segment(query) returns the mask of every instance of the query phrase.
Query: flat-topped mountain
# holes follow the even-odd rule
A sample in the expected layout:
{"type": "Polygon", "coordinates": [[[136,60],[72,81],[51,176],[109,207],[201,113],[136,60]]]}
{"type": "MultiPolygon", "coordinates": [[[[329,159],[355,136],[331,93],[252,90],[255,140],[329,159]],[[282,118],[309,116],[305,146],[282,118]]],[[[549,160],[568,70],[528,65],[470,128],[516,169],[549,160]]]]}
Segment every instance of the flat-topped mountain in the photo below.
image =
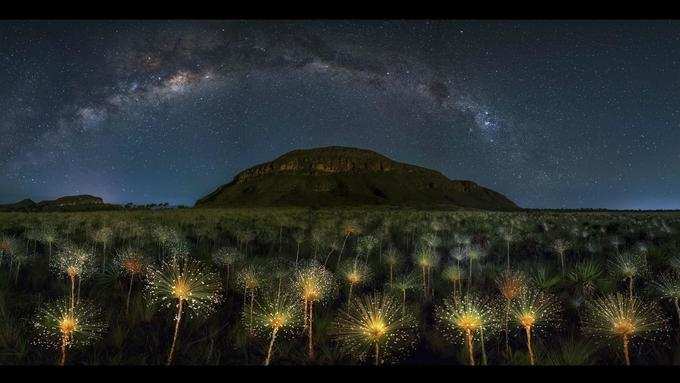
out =
{"type": "Polygon", "coordinates": [[[83,210],[110,209],[116,205],[105,204],[102,198],[89,195],[77,195],[75,196],[66,196],[58,198],[54,200],[46,200],[36,203],[30,199],[25,199],[17,203],[11,204],[0,205],[0,211],[49,211],[68,210],[72,211],[83,210]]]}
{"type": "Polygon", "coordinates": [[[270,162],[254,166],[237,174],[231,182],[219,187],[213,192],[197,201],[196,207],[311,206],[351,206],[374,205],[428,207],[444,206],[498,210],[514,210],[518,208],[516,204],[501,194],[478,185],[472,181],[452,180],[434,170],[398,162],[370,150],[336,146],[292,151],[270,162]]]}
{"type": "Polygon", "coordinates": [[[78,195],[74,196],[66,196],[58,198],[54,200],[41,201],[37,205],[50,205],[63,207],[63,206],[86,205],[98,205],[104,203],[102,198],[89,195],[78,195]]]}

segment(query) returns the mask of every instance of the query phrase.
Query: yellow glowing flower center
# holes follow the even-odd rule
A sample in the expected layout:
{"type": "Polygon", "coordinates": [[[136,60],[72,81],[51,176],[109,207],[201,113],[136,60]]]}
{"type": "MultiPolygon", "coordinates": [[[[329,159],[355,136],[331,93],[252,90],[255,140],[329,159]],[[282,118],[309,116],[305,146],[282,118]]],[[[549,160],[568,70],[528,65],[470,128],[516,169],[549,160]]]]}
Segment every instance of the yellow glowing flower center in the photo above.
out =
{"type": "Polygon", "coordinates": [[[462,315],[456,322],[456,325],[465,331],[469,330],[474,331],[481,327],[481,321],[478,315],[476,315],[471,313],[462,315]]]}
{"type": "Polygon", "coordinates": [[[315,286],[310,283],[303,287],[303,299],[307,301],[317,300],[319,298],[320,294],[318,290],[315,286]]]}
{"type": "Polygon", "coordinates": [[[375,319],[371,319],[367,327],[367,335],[374,341],[376,341],[383,337],[387,331],[387,327],[385,323],[382,319],[378,318],[373,318],[375,319]]]}
{"type": "Polygon", "coordinates": [[[73,333],[75,331],[77,322],[76,323],[76,319],[69,315],[62,318],[62,319],[59,324],[60,331],[64,334],[68,335],[69,334],[73,333]]]}
{"type": "Polygon", "coordinates": [[[520,317],[520,322],[523,326],[528,327],[529,327],[533,326],[536,320],[535,316],[533,313],[529,312],[527,313],[523,313],[520,317]]]}
{"type": "Polygon", "coordinates": [[[275,328],[281,328],[287,321],[287,319],[285,315],[281,313],[277,312],[273,316],[270,322],[271,326],[275,328]]]}
{"type": "Polygon", "coordinates": [[[78,268],[74,266],[69,266],[67,269],[67,273],[69,276],[70,277],[75,277],[78,273],[78,268]]]}
{"type": "Polygon", "coordinates": [[[181,300],[186,300],[189,296],[191,294],[189,285],[188,284],[185,280],[181,279],[177,281],[173,287],[173,295],[177,298],[181,300]]]}
{"type": "Polygon", "coordinates": [[[623,336],[624,335],[632,335],[635,331],[635,326],[630,320],[626,319],[620,319],[620,320],[614,323],[614,331],[618,334],[623,336]]]}
{"type": "Polygon", "coordinates": [[[505,280],[501,288],[501,292],[506,300],[512,300],[520,293],[522,285],[519,281],[509,280],[505,280]]]}
{"type": "Polygon", "coordinates": [[[123,262],[123,266],[129,273],[134,274],[141,272],[142,266],[140,261],[136,259],[128,259],[123,262]]]}
{"type": "Polygon", "coordinates": [[[357,228],[351,226],[347,226],[344,231],[345,235],[350,235],[354,234],[358,231],[357,228]]]}
{"type": "Polygon", "coordinates": [[[354,271],[354,272],[349,273],[347,277],[348,281],[352,284],[356,284],[356,283],[360,282],[361,278],[360,274],[358,272],[354,271]]]}
{"type": "Polygon", "coordinates": [[[246,289],[253,289],[258,286],[257,280],[254,276],[250,275],[246,275],[246,276],[244,279],[246,289]]]}

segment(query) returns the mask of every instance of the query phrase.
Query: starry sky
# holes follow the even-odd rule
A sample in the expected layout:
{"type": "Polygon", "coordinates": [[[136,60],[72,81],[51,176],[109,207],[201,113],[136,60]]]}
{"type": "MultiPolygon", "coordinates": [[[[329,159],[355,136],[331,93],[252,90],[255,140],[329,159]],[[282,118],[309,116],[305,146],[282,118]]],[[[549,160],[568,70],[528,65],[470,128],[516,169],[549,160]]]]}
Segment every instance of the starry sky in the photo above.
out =
{"type": "Polygon", "coordinates": [[[109,202],[193,204],[195,200],[227,182],[240,170],[272,159],[292,149],[336,145],[373,149],[394,159],[439,170],[452,179],[468,179],[502,193],[523,207],[550,208],[680,209],[680,48],[680,22],[662,21],[258,21],[173,21],[0,21],[0,203],[11,203],[27,197],[38,200],[76,194],[94,194],[109,202]]]}

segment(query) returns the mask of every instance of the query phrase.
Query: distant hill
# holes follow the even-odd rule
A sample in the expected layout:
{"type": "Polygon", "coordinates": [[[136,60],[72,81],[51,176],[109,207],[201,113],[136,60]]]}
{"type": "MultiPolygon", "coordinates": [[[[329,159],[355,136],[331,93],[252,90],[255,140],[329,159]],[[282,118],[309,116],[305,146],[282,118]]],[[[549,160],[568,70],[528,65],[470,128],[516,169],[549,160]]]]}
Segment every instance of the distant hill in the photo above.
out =
{"type": "Polygon", "coordinates": [[[111,210],[120,208],[119,205],[105,204],[102,198],[89,195],[77,195],[75,196],[66,196],[58,198],[54,200],[47,200],[36,203],[28,198],[16,203],[10,204],[0,205],[0,211],[73,211],[96,210],[111,210]]]}
{"type": "Polygon", "coordinates": [[[417,166],[397,162],[373,151],[346,147],[325,147],[305,150],[295,150],[285,154],[272,161],[252,167],[237,174],[231,182],[222,186],[196,202],[195,207],[309,206],[314,207],[379,205],[425,207],[453,207],[498,210],[519,210],[516,204],[501,194],[478,185],[472,181],[450,180],[440,172],[417,166]]]}
{"type": "Polygon", "coordinates": [[[10,204],[3,204],[5,205],[0,204],[0,211],[24,211],[34,209],[36,205],[36,203],[30,199],[25,199],[16,203],[10,204]]]}

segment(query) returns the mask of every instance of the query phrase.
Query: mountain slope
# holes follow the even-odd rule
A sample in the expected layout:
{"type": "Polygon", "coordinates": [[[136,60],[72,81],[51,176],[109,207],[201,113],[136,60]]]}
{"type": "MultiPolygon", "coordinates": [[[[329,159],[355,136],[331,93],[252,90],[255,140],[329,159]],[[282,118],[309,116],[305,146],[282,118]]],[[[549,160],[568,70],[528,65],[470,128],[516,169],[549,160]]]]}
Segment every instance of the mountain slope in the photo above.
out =
{"type": "Polygon", "coordinates": [[[380,205],[426,207],[451,206],[497,210],[518,210],[518,206],[501,194],[470,181],[453,181],[437,171],[397,162],[370,150],[342,147],[326,147],[313,149],[291,151],[272,161],[252,167],[237,174],[232,181],[197,201],[196,207],[277,206],[347,206],[380,205]]]}

